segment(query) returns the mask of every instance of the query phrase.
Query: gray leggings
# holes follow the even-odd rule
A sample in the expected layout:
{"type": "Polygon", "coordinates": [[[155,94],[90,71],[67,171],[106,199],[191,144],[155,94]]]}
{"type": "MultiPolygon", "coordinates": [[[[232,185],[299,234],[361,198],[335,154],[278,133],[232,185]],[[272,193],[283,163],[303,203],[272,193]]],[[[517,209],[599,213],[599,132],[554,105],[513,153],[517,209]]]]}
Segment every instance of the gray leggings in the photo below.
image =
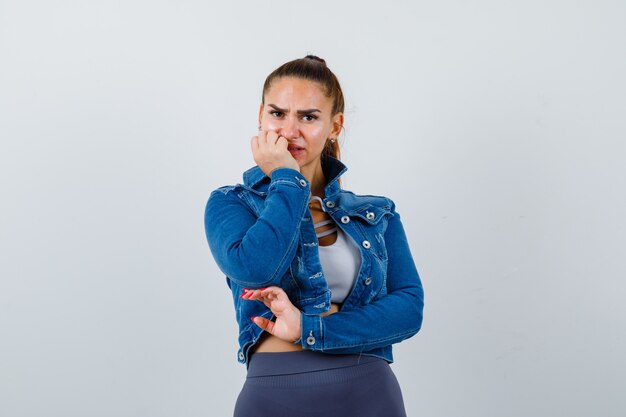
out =
{"type": "Polygon", "coordinates": [[[246,380],[237,400],[233,417],[306,417],[310,416],[339,417],[406,417],[401,391],[396,378],[386,361],[375,357],[360,355],[333,355],[309,351],[271,353],[259,352],[253,354],[250,361],[246,380]]]}

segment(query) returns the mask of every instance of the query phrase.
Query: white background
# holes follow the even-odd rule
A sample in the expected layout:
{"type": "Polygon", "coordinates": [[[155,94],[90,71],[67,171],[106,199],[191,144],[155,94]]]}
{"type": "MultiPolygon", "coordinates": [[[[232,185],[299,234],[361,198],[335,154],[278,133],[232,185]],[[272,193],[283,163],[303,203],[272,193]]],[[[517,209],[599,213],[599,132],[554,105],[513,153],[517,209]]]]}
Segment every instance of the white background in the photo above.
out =
{"type": "Polygon", "coordinates": [[[386,195],[397,202],[426,291],[424,328],[413,338],[396,346],[394,368],[402,387],[409,416],[441,417],[530,416],[625,416],[626,280],[626,168],[626,4],[622,1],[407,1],[403,2],[275,1],[223,2],[195,1],[0,1],[0,413],[3,417],[228,416],[245,377],[245,367],[236,362],[236,328],[230,295],[223,276],[211,258],[204,234],[203,213],[211,189],[241,181],[241,172],[253,165],[248,142],[256,130],[261,88],[265,76],[281,63],[312,53],[325,58],[342,83],[347,101],[345,135],[341,140],[344,161],[349,167],[343,186],[358,193],[386,195]]]}

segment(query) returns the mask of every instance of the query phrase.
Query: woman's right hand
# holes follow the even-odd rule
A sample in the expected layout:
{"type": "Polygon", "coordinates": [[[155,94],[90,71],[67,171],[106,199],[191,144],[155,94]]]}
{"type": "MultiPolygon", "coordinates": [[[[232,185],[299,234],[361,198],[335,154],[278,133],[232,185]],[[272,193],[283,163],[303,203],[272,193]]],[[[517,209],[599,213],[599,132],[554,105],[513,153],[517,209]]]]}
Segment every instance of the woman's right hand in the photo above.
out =
{"type": "Polygon", "coordinates": [[[298,163],[288,150],[288,143],[287,139],[281,136],[277,132],[271,131],[259,131],[258,135],[251,138],[251,147],[254,160],[256,163],[267,176],[271,176],[271,173],[274,169],[283,167],[290,168],[300,171],[298,163]]]}
{"type": "Polygon", "coordinates": [[[275,317],[275,322],[262,317],[252,317],[251,319],[257,326],[280,339],[290,342],[294,342],[300,338],[301,334],[301,313],[299,309],[292,304],[284,290],[276,285],[270,287],[254,290],[245,289],[240,297],[246,300],[257,300],[263,302],[272,312],[275,317]]]}

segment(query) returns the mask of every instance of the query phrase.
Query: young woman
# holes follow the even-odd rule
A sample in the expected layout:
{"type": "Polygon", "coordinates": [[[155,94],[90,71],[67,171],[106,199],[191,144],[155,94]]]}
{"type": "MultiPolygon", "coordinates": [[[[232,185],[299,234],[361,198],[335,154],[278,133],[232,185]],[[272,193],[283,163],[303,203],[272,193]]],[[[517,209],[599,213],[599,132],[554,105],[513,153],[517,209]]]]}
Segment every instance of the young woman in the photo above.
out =
{"type": "Polygon", "coordinates": [[[259,113],[259,133],[251,139],[252,154],[257,165],[243,173],[243,184],[220,187],[211,194],[205,210],[205,229],[210,248],[232,291],[239,330],[238,360],[248,367],[247,379],[235,405],[235,417],[326,416],[405,416],[401,390],[389,365],[393,360],[392,345],[416,334],[422,325],[423,290],[399,215],[391,199],[370,195],[357,195],[341,188],[339,178],[347,169],[339,159],[338,137],[343,127],[344,97],[338,81],[323,59],[311,55],[284,64],[271,73],[265,81],[259,113]]]}

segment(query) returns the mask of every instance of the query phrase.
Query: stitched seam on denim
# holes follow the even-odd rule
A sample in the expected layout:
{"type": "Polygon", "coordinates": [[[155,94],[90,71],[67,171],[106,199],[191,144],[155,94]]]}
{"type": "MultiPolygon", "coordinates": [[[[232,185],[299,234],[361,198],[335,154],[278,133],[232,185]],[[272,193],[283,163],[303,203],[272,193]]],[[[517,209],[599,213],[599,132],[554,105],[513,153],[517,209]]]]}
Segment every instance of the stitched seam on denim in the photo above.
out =
{"type": "Polygon", "coordinates": [[[419,331],[421,327],[392,336],[380,339],[376,339],[365,343],[340,344],[336,344],[330,347],[326,347],[326,350],[329,350],[341,348],[362,347],[366,347],[373,344],[384,343],[400,338],[402,339],[407,337],[413,335],[419,331]]]}
{"type": "Polygon", "coordinates": [[[308,304],[310,301],[315,300],[316,300],[321,297],[326,295],[326,293],[322,293],[322,294],[316,296],[304,298],[301,298],[299,301],[303,303],[308,304]]]}
{"type": "Polygon", "coordinates": [[[287,274],[289,274],[289,278],[298,295],[297,298],[292,295],[294,294],[288,294],[291,300],[293,296],[292,304],[295,301],[300,299],[301,297],[302,290],[298,284],[298,282],[295,278],[295,275],[293,271],[293,267],[291,263],[288,269],[287,274]]]}
{"type": "Polygon", "coordinates": [[[229,186],[224,186],[220,187],[212,192],[213,193],[221,192],[223,194],[227,194],[235,189],[237,187],[236,186],[229,186]]]}
{"type": "Polygon", "coordinates": [[[272,182],[269,188],[270,189],[275,188],[275,186],[281,184],[285,184],[290,186],[294,188],[300,189],[302,188],[299,184],[295,184],[293,181],[284,179],[279,179],[272,181],[272,182]]]}
{"type": "Polygon", "coordinates": [[[321,347],[322,346],[321,350],[325,349],[324,348],[325,340],[324,336],[323,325],[321,316],[318,316],[317,319],[318,319],[319,329],[319,336],[321,340],[320,343],[321,347]]]}

